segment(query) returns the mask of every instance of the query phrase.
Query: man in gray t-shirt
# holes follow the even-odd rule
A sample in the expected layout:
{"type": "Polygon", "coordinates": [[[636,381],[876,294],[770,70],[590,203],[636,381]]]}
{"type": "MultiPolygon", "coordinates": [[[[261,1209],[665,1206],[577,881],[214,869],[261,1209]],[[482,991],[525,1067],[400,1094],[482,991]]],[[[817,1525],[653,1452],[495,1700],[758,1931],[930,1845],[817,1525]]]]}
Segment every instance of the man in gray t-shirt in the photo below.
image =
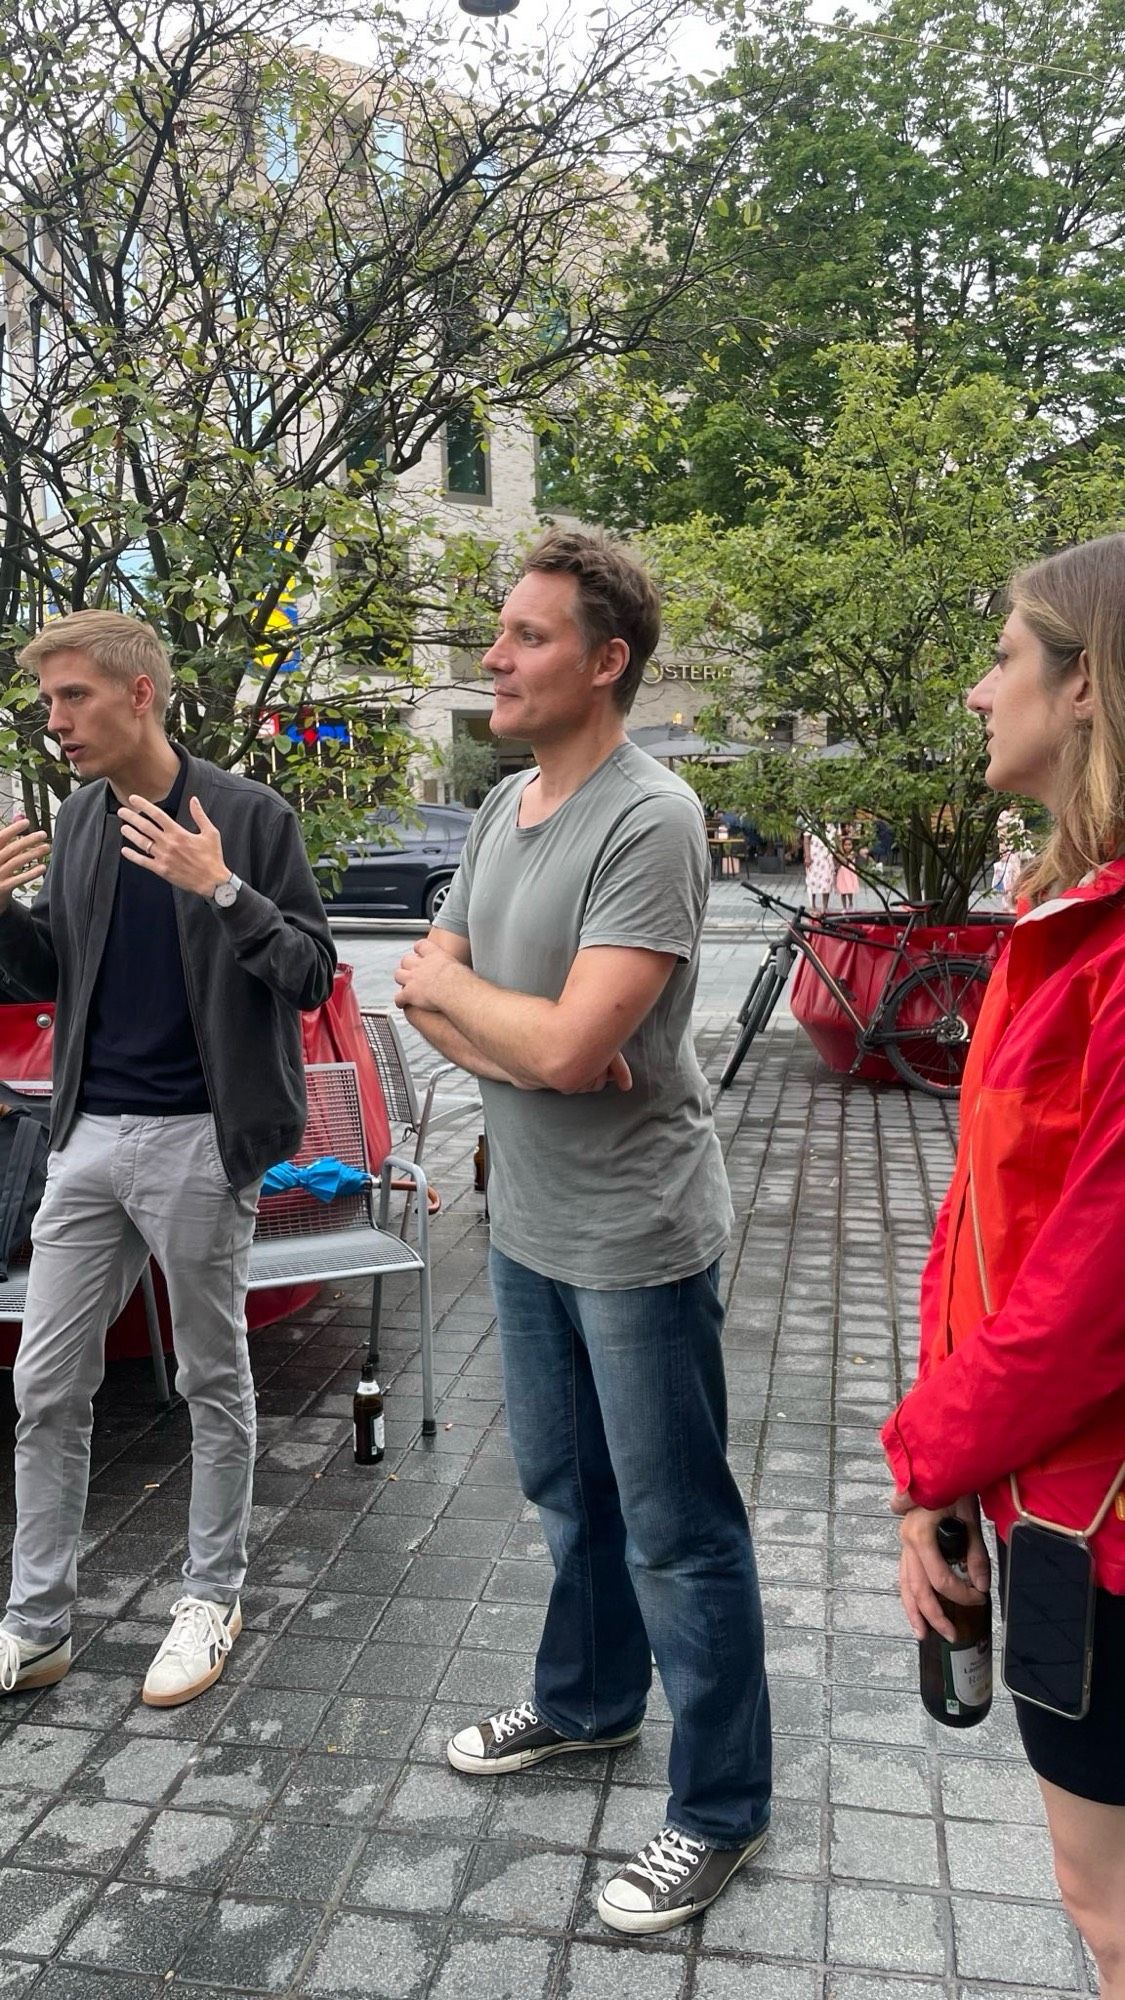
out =
{"type": "Polygon", "coordinates": [[[552,530],[528,557],[484,664],[496,679],[495,734],[531,740],[538,766],[497,786],[476,817],[458,874],[432,934],[405,957],[397,974],[399,1005],[438,1049],[479,1076],[491,1152],[492,1257],[511,1443],[525,1494],[538,1505],[557,1572],[537,1658],[535,1696],[458,1732],[447,1748],[454,1769],[487,1776],[525,1769],[550,1757],[627,1744],[640,1729],[655,1655],[674,1720],[665,1827],[602,1888],[598,1912],[611,1927],[634,1934],[664,1931],[702,1911],[764,1843],[770,1808],[770,1735],[760,1598],[744,1506],[727,1463],[718,1266],[732,1223],[728,1185],[690,1030],[709,869],[703,814],[692,790],[627,741],[623,721],[659,632],[659,604],[649,577],[623,547],[598,534],[552,530]]]}

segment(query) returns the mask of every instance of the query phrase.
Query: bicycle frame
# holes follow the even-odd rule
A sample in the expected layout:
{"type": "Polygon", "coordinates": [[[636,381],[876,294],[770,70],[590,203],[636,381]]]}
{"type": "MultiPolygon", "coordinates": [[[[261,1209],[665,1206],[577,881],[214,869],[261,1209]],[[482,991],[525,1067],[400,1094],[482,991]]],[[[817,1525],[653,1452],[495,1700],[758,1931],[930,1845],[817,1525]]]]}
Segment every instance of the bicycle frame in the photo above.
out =
{"type": "Polygon", "coordinates": [[[857,1052],[853,1069],[880,1043],[879,1027],[897,976],[904,966],[910,966],[908,943],[925,918],[927,908],[908,907],[901,935],[894,944],[883,944],[848,918],[823,920],[801,906],[790,905],[751,885],[744,885],[762,907],[781,918],[788,941],[806,959],[853,1027],[857,1038],[857,1052]],[[876,1009],[868,1022],[862,1019],[846,986],[834,975],[817,954],[812,940],[818,935],[844,938],[893,955],[876,1009]]]}

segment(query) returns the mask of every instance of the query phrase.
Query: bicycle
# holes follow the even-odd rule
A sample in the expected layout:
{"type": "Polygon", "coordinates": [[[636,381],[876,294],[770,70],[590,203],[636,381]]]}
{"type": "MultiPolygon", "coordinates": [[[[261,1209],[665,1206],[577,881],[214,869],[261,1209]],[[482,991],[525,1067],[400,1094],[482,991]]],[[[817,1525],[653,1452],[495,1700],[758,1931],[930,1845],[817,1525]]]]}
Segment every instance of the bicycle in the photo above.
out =
{"type": "Polygon", "coordinates": [[[769,914],[780,916],[785,929],[769,941],[738,1015],[740,1033],[720,1079],[720,1092],[731,1086],[756,1035],[767,1025],[785,989],[798,955],[805,957],[855,1030],[857,1050],[852,1072],[871,1051],[882,1051],[906,1085],[940,1097],[952,1097],[959,1091],[970,1037],[991,968],[981,959],[933,950],[920,959],[909,954],[910,940],[933,906],[928,904],[905,905],[901,926],[894,913],[887,913],[901,933],[892,944],[874,938],[851,917],[818,917],[749,883],[742,884],[769,914]],[[864,1022],[849,987],[830,970],[814,949],[817,937],[846,938],[893,955],[874,1014],[864,1022]]]}

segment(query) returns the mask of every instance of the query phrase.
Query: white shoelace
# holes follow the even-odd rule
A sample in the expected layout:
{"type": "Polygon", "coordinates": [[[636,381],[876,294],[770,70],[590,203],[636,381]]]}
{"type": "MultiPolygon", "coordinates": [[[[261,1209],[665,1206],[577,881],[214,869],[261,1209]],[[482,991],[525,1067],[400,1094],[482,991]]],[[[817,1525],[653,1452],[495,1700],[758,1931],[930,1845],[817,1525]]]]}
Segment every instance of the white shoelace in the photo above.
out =
{"type": "Polygon", "coordinates": [[[233,1641],[231,1633],[214,1605],[192,1596],[185,1596],[175,1602],[171,1608],[174,1624],[155,1655],[157,1660],[176,1654],[186,1656],[208,1648],[213,1643],[221,1655],[231,1652],[233,1641]]]}
{"type": "Polygon", "coordinates": [[[623,1871],[648,1881],[658,1893],[665,1893],[685,1878],[697,1864],[706,1851],[705,1845],[666,1826],[623,1871]]]}
{"type": "Polygon", "coordinates": [[[489,1721],[497,1742],[502,1742],[509,1736],[518,1733],[522,1728],[535,1726],[540,1719],[532,1702],[526,1701],[519,1706],[492,1716],[489,1721]]]}
{"type": "Polygon", "coordinates": [[[22,1656],[19,1640],[14,1636],[5,1632],[0,1632],[0,1690],[6,1693],[14,1691],[22,1662],[22,1656]]]}

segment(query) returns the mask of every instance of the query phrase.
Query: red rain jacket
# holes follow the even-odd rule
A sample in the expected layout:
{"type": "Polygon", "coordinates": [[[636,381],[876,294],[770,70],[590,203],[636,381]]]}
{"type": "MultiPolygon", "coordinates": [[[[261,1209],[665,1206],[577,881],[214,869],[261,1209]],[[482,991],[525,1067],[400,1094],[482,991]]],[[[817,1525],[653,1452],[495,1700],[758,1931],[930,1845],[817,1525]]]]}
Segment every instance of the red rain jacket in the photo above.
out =
{"type": "MultiPolygon", "coordinates": [[[[976,1491],[1003,1536],[1016,1516],[1008,1474],[1018,1473],[1020,1498],[1027,1511],[1069,1528],[1089,1527],[1125,1455],[1125,860],[1118,860],[1086,884],[1021,916],[990,981],[969,1053],[961,1096],[961,1134],[954,1177],[939,1216],[921,1287],[919,1379],[884,1427],[882,1439],[896,1484],[929,1509],[976,1491]]],[[[1121,1492],[1093,1543],[1099,1584],[1125,1595],[1125,1492],[1121,1492]]]]}

